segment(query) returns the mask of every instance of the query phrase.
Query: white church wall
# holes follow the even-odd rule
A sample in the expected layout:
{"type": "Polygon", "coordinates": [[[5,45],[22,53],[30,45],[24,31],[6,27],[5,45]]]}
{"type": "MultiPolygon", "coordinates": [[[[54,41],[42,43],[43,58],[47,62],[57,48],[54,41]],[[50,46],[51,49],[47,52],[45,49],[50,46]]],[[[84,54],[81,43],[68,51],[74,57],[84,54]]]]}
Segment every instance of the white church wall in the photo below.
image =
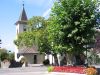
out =
{"type": "Polygon", "coordinates": [[[23,24],[18,24],[17,26],[16,33],[18,34],[23,32],[25,30],[23,30],[25,25],[23,24]]]}
{"type": "Polygon", "coordinates": [[[45,59],[45,55],[43,54],[38,54],[37,56],[37,60],[38,60],[37,64],[42,64],[45,59]]]}
{"type": "Polygon", "coordinates": [[[28,63],[29,64],[33,64],[33,60],[34,56],[33,54],[28,54],[24,55],[28,63]]]}

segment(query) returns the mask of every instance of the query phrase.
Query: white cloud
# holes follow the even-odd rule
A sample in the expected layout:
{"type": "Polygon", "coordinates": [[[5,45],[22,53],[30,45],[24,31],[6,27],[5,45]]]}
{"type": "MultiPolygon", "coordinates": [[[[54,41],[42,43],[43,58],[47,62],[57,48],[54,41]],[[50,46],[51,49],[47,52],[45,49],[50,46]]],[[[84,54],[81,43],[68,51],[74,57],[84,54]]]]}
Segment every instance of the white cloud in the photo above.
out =
{"type": "Polygon", "coordinates": [[[48,5],[48,6],[47,10],[43,13],[43,17],[48,17],[49,16],[51,11],[51,7],[53,6],[53,1],[55,0],[49,0],[48,5]]]}
{"type": "Polygon", "coordinates": [[[43,13],[43,17],[45,17],[49,16],[50,12],[51,12],[51,8],[48,9],[48,10],[43,13]]]}

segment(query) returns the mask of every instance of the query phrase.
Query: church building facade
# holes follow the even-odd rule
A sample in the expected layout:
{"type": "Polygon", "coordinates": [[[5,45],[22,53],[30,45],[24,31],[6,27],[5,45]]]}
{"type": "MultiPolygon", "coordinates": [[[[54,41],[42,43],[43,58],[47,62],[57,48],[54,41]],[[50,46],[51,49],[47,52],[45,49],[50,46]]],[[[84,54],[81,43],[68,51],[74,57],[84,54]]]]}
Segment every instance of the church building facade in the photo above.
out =
{"type": "MultiPolygon", "coordinates": [[[[38,49],[38,47],[34,45],[30,48],[31,47],[25,47],[17,48],[16,46],[15,56],[15,60],[19,61],[17,60],[22,56],[24,56],[29,64],[42,64],[43,60],[44,62],[45,56],[41,54],[39,54],[38,49]]],[[[18,34],[23,33],[25,31],[27,31],[27,22],[28,20],[27,15],[25,11],[24,5],[23,3],[23,8],[18,21],[15,23],[16,27],[16,39],[18,36],[18,34]]]]}

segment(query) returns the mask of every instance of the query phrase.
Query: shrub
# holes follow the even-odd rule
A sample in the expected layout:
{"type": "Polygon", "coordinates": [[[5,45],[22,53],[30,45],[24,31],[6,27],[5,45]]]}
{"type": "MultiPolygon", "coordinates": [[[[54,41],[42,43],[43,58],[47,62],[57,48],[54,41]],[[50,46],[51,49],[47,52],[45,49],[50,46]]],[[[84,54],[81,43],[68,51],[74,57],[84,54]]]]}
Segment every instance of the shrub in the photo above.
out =
{"type": "Polygon", "coordinates": [[[9,57],[8,53],[4,52],[2,52],[0,56],[2,62],[4,59],[8,59],[9,57]]]}
{"type": "Polygon", "coordinates": [[[50,63],[49,59],[47,59],[43,61],[43,65],[49,65],[50,63]]]}
{"type": "Polygon", "coordinates": [[[93,66],[91,66],[87,68],[86,71],[86,75],[97,75],[97,71],[95,67],[93,66]]]}
{"type": "Polygon", "coordinates": [[[48,72],[52,72],[54,68],[53,66],[49,66],[48,68],[48,72]]]}

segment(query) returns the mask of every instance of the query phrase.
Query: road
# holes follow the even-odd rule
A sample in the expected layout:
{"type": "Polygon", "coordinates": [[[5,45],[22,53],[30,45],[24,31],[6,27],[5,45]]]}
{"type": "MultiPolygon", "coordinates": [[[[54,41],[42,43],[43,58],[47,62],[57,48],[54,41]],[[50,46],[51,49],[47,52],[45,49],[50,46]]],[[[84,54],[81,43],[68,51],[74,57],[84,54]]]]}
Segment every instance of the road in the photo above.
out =
{"type": "Polygon", "coordinates": [[[23,67],[25,68],[21,67],[23,68],[10,68],[0,69],[0,75],[48,75],[47,68],[48,67],[23,67]]]}

